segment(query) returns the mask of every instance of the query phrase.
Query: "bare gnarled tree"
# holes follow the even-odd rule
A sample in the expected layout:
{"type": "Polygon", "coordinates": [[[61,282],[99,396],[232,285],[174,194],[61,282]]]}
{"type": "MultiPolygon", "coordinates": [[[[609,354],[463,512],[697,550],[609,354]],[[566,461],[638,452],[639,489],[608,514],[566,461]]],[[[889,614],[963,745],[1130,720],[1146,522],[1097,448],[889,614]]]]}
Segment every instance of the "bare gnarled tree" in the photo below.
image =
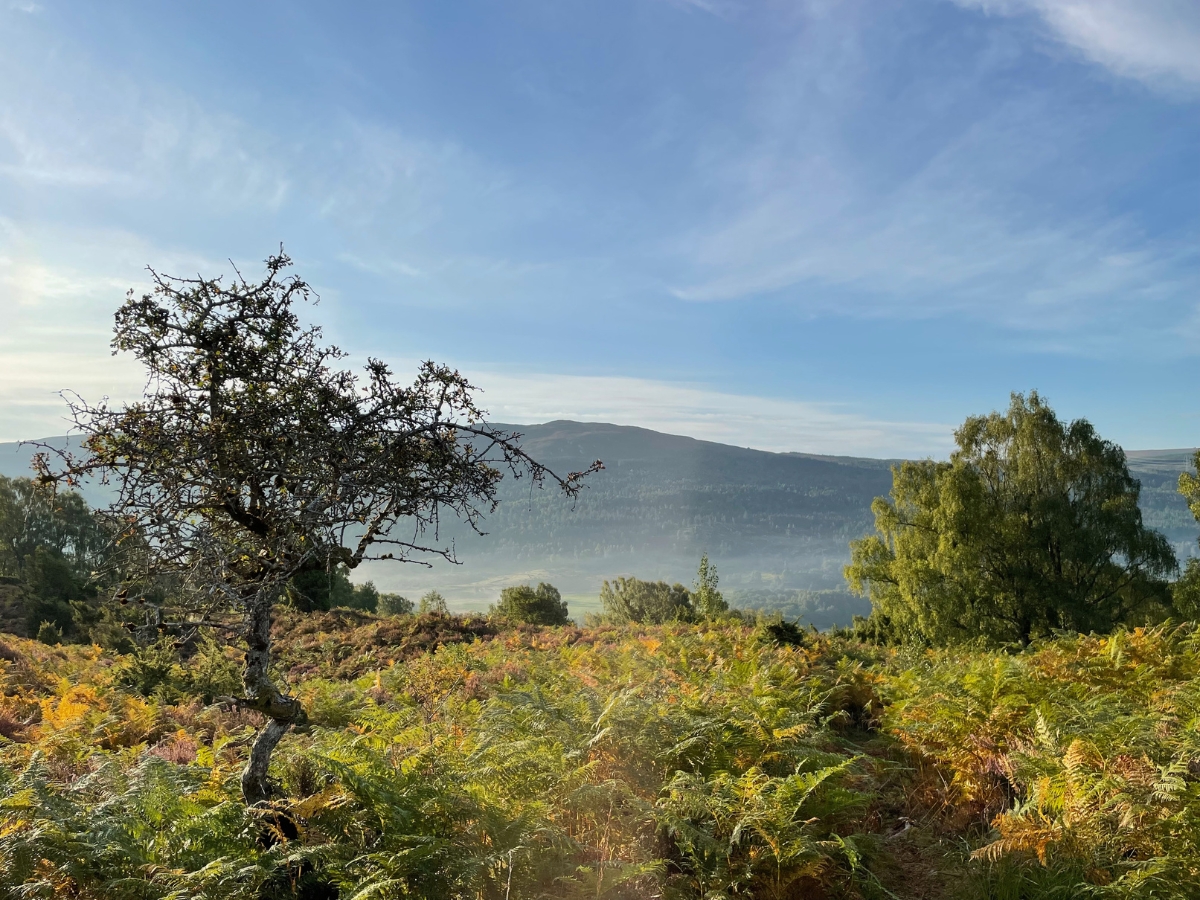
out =
{"type": "Polygon", "coordinates": [[[454,562],[452,549],[438,544],[438,518],[448,511],[465,518],[478,532],[482,515],[496,508],[496,483],[506,474],[555,483],[568,497],[578,494],[583,476],[603,466],[559,477],[519,448],[520,435],[492,429],[474,398],[475,388],[455,370],[426,361],[411,386],[397,385],[385,363],[369,359],[363,378],[337,367],[345,354],[323,343],[319,327],[303,327],[293,307],[316,297],[304,280],[283,274],[291,260],[282,252],[267,259],[265,278],[250,284],[238,272],[227,286],[221,278],[180,279],[151,272],[155,288],[139,298],[132,291],[116,315],[114,352],[132,352],[149,374],[142,400],[116,408],[69,397],[74,424],[84,437],[82,455],[40,453],[35,465],[46,485],[97,477],[116,485],[117,497],[108,511],[131,552],[123,554],[127,592],[167,577],[189,601],[177,609],[186,625],[235,623],[246,648],[242,704],[266,716],[242,778],[243,796],[252,804],[272,795],[267,773],[271,752],[289,728],[304,719],[303,705],[272,682],[269,671],[273,608],[288,582],[299,573],[342,565],[352,569],[368,559],[420,561],[438,556],[454,562]]]}

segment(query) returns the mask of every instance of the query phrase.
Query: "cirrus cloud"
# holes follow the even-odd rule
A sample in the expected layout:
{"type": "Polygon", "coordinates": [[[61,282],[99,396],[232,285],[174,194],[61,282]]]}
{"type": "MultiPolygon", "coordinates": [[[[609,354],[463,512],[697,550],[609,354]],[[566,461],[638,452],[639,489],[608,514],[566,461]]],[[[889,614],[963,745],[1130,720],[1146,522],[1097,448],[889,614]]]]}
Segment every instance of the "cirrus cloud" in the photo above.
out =
{"type": "Polygon", "coordinates": [[[1191,0],[955,0],[959,5],[1001,15],[1033,14],[1039,18],[1057,39],[1072,47],[1088,59],[1120,75],[1137,79],[1158,86],[1200,88],[1200,6],[1191,0]]]}

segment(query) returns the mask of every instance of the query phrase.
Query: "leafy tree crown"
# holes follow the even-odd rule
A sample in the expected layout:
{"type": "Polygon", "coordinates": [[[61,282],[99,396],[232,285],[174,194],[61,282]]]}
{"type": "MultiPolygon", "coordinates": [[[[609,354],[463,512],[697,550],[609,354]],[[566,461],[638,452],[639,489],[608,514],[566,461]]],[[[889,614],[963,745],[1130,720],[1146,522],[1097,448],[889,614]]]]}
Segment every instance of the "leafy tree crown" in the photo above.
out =
{"type": "Polygon", "coordinates": [[[693,614],[692,597],[687,588],[678,583],[670,585],[663,581],[651,582],[632,577],[621,577],[603,582],[600,594],[604,620],[618,623],[642,623],[657,624],[691,619],[693,614]]]}
{"type": "Polygon", "coordinates": [[[492,614],[514,621],[537,625],[560,626],[570,622],[568,607],[557,588],[542,581],[536,588],[526,585],[520,585],[504,588],[501,592],[500,600],[491,610],[492,614]]]}
{"type": "Polygon", "coordinates": [[[873,505],[877,533],[852,543],[852,560],[845,573],[852,588],[870,596],[876,612],[896,635],[938,643],[978,638],[1022,642],[1057,629],[1104,632],[1120,622],[1164,614],[1166,595],[1165,577],[1177,567],[1173,552],[1164,536],[1144,527],[1138,505],[1139,483],[1129,474],[1123,449],[1100,438],[1085,419],[1063,424],[1035,391],[1027,397],[1014,393],[1008,412],[969,418],[955,434],[957,446],[949,462],[906,462],[894,468],[891,498],[877,498],[873,505]]]}

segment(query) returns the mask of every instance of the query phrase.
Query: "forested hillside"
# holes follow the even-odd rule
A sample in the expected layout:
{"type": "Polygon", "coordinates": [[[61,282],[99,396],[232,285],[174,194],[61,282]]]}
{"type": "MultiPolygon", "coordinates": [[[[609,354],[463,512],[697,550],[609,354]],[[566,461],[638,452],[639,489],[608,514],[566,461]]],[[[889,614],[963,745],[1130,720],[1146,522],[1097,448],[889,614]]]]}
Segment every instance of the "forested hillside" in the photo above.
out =
{"type": "Polygon", "coordinates": [[[1141,505],[1145,524],[1167,535],[1180,558],[1196,554],[1199,528],[1178,488],[1180,472],[1191,471],[1194,449],[1133,451],[1127,451],[1129,470],[1142,482],[1141,505]]]}
{"type": "MultiPolygon", "coordinates": [[[[365,567],[362,576],[372,578],[381,589],[413,595],[435,587],[449,598],[454,609],[485,609],[502,586],[523,580],[549,580],[571,597],[573,610],[586,609],[603,579],[619,575],[689,582],[703,551],[718,564],[724,588],[735,605],[777,609],[825,627],[867,612],[866,602],[845,593],[841,570],[849,560],[848,541],[872,529],[871,501],[891,489],[890,460],[764,452],[618,425],[561,421],[540,425],[498,426],[522,431],[531,454],[562,473],[582,468],[599,458],[606,469],[590,477],[577,503],[563,503],[553,492],[531,490],[528,481],[506,479],[500,486],[501,506],[485,523],[486,536],[480,538],[459,522],[444,522],[443,539],[455,544],[461,567],[365,567]]],[[[1165,533],[1181,556],[1194,552],[1198,529],[1177,487],[1178,476],[1190,463],[1190,450],[1130,452],[1130,470],[1143,481],[1142,506],[1147,524],[1165,533]]],[[[0,444],[0,475],[27,475],[29,448],[0,444]]],[[[85,486],[84,495],[95,504],[104,500],[103,488],[85,486]]]]}

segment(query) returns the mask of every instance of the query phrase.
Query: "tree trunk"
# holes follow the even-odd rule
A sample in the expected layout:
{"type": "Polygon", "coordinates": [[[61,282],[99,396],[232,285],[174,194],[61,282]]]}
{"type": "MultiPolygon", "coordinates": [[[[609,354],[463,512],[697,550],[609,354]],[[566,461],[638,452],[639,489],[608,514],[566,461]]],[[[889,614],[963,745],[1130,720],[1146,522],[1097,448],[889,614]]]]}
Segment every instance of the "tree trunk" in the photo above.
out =
{"type": "Polygon", "coordinates": [[[274,790],[268,776],[270,757],[277,744],[292,725],[291,721],[271,718],[259,732],[254,741],[248,762],[241,776],[241,783],[244,800],[249,806],[270,799],[274,790]]]}
{"type": "Polygon", "coordinates": [[[247,650],[243,679],[246,696],[243,702],[246,707],[262,712],[269,719],[257,736],[241,779],[243,797],[248,805],[268,800],[274,792],[268,776],[271,753],[293,724],[302,724],[305,718],[303,707],[297,699],[283,695],[271,680],[269,674],[272,614],[275,595],[261,591],[248,601],[246,607],[246,628],[247,650]]]}

